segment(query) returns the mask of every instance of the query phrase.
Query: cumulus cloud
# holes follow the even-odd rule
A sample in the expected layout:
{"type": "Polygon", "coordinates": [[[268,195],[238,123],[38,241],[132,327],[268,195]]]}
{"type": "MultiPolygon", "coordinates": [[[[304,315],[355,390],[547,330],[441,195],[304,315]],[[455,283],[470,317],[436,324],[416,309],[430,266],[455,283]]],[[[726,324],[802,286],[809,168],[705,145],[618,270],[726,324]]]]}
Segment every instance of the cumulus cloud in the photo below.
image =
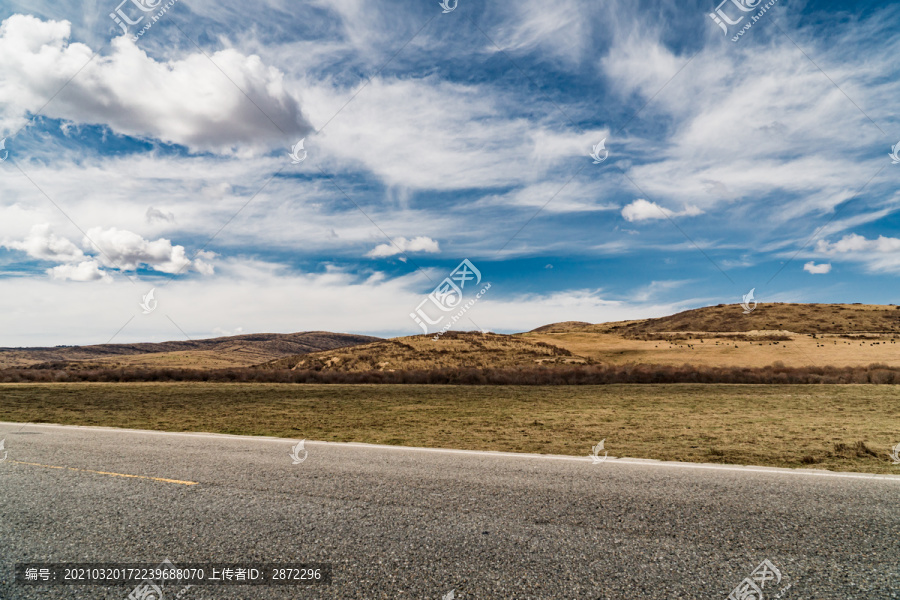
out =
{"type": "Polygon", "coordinates": [[[194,260],[193,265],[198,272],[204,275],[212,275],[215,271],[214,266],[207,261],[217,256],[216,253],[208,251],[200,251],[194,260]]]}
{"type": "Polygon", "coordinates": [[[45,103],[51,90],[63,89],[41,114],[78,123],[105,124],[117,133],[158,139],[187,146],[191,149],[224,152],[266,148],[284,143],[285,134],[292,137],[306,134],[312,129],[306,120],[296,99],[284,88],[282,72],[264,64],[257,55],[246,56],[233,49],[225,49],[211,54],[209,58],[198,52],[177,60],[161,62],[151,58],[126,36],[113,39],[111,54],[90,59],[94,51],[83,43],[69,43],[71,29],[69,21],[45,21],[28,15],[13,15],[0,24],[0,112],[0,127],[11,131],[25,124],[29,112],[35,111],[45,103]],[[77,78],[65,83],[84,66],[77,78]]]}
{"type": "Polygon", "coordinates": [[[51,268],[46,271],[49,276],[53,279],[60,280],[67,280],[83,282],[87,282],[101,280],[107,283],[112,283],[112,278],[107,272],[102,270],[98,262],[94,260],[89,260],[74,264],[66,264],[51,268]]]}
{"type": "Polygon", "coordinates": [[[638,199],[622,208],[621,215],[629,222],[664,219],[673,217],[686,216],[696,216],[704,213],[698,207],[689,205],[682,212],[676,212],[644,199],[638,199]]]}
{"type": "Polygon", "coordinates": [[[116,267],[123,270],[136,270],[142,263],[157,271],[173,274],[182,271],[191,265],[191,261],[186,258],[184,246],[173,245],[170,240],[163,238],[150,242],[134,232],[118,229],[114,227],[107,229],[97,227],[89,230],[84,241],[85,247],[94,246],[100,253],[97,258],[107,267],[116,267]]]}
{"type": "Polygon", "coordinates": [[[439,242],[425,236],[419,236],[412,239],[401,237],[394,238],[392,244],[383,243],[378,245],[372,250],[366,254],[367,257],[378,258],[391,256],[402,253],[415,252],[436,253],[440,252],[439,242]]]}
{"type": "Polygon", "coordinates": [[[808,272],[812,274],[825,274],[830,272],[833,266],[829,263],[815,264],[814,260],[809,262],[805,263],[803,269],[808,272]]]}
{"type": "Polygon", "coordinates": [[[185,248],[180,245],[173,245],[170,240],[163,238],[152,241],[145,239],[137,233],[112,227],[107,229],[96,227],[89,230],[83,241],[84,249],[97,254],[93,255],[86,254],[67,238],[60,237],[53,233],[49,224],[39,224],[33,226],[25,240],[2,243],[7,248],[26,252],[31,257],[63,264],[46,271],[53,279],[80,281],[108,280],[109,275],[99,267],[133,270],[145,265],[156,271],[173,274],[181,272],[192,266],[200,273],[210,275],[214,273],[214,267],[209,261],[217,256],[214,252],[200,251],[193,262],[185,256],[185,248]]]}
{"type": "Polygon", "coordinates": [[[33,226],[25,239],[20,242],[10,242],[3,244],[6,248],[24,251],[30,256],[37,259],[68,263],[82,261],[86,255],[73,243],[67,239],[56,236],[52,231],[49,224],[38,224],[33,226]]]}

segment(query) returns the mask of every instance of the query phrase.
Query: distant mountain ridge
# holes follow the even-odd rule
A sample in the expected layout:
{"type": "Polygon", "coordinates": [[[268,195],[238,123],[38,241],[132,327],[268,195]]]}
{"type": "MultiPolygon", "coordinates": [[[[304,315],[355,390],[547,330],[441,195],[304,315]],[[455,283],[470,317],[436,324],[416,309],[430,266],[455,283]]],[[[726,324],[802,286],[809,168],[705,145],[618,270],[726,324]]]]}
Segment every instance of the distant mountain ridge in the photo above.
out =
{"type": "Polygon", "coordinates": [[[125,344],[104,344],[83,346],[42,348],[0,348],[0,366],[27,366],[42,363],[72,363],[85,362],[106,364],[111,363],[133,366],[148,363],[154,366],[185,366],[204,367],[204,358],[213,366],[247,366],[289,355],[300,355],[378,341],[378,337],[318,331],[284,334],[262,333],[194,340],[125,344]]]}

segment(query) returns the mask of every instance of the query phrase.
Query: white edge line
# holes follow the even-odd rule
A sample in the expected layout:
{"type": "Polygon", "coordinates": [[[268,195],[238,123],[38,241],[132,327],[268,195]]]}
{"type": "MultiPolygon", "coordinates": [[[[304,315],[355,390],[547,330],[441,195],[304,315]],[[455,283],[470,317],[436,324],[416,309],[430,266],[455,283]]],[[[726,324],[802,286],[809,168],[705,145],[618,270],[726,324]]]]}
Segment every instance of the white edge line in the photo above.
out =
{"type": "MultiPolygon", "coordinates": [[[[828,477],[850,479],[873,479],[900,482],[900,475],[852,473],[770,467],[681,462],[652,459],[618,458],[610,456],[614,464],[621,464],[711,470],[828,477]]],[[[590,457],[544,454],[415,447],[351,442],[314,441],[306,439],[306,445],[325,445],[379,449],[484,456],[587,462],[590,457]]],[[[233,440],[287,443],[301,441],[296,438],[285,438],[266,436],[248,436],[228,434],[193,432],[171,432],[109,427],[46,424],[35,424],[27,423],[26,427],[36,427],[117,433],[125,432],[152,435],[226,439],[233,440]]],[[[14,426],[23,427],[22,423],[0,422],[0,426],[14,426]]]]}

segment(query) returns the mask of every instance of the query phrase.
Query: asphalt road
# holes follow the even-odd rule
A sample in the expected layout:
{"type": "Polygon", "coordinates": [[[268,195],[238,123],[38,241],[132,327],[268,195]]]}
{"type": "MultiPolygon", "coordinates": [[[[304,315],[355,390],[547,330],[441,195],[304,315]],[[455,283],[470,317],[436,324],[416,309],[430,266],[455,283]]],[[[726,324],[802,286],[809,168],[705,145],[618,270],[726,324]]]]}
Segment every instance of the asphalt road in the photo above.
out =
{"type": "MultiPolygon", "coordinates": [[[[900,477],[841,474],[615,459],[596,464],[587,458],[481,453],[306,442],[306,459],[296,465],[289,454],[296,440],[0,423],[8,457],[0,465],[0,599],[125,599],[135,586],[23,586],[12,582],[16,562],[61,562],[224,563],[332,563],[333,583],[316,587],[198,586],[183,591],[183,600],[349,598],[467,599],[622,599],[725,598],[767,558],[778,571],[782,580],[762,578],[764,599],[900,599],[900,477]]],[[[166,586],[164,599],[174,598],[180,587],[166,586]]]]}

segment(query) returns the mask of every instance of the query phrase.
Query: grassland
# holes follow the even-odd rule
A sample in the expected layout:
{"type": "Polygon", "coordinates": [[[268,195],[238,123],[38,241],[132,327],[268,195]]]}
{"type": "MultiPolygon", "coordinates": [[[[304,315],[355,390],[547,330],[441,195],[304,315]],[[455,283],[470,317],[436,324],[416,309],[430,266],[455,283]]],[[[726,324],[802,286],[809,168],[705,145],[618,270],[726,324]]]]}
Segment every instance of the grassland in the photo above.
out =
{"type": "Polygon", "coordinates": [[[892,465],[887,452],[900,441],[900,405],[897,386],[826,385],[714,385],[504,386],[332,385],[167,383],[0,384],[0,421],[33,422],[123,427],[176,431],[195,431],[418,446],[562,454],[587,456],[591,446],[604,438],[611,456],[900,474],[900,465],[892,465]]]}

